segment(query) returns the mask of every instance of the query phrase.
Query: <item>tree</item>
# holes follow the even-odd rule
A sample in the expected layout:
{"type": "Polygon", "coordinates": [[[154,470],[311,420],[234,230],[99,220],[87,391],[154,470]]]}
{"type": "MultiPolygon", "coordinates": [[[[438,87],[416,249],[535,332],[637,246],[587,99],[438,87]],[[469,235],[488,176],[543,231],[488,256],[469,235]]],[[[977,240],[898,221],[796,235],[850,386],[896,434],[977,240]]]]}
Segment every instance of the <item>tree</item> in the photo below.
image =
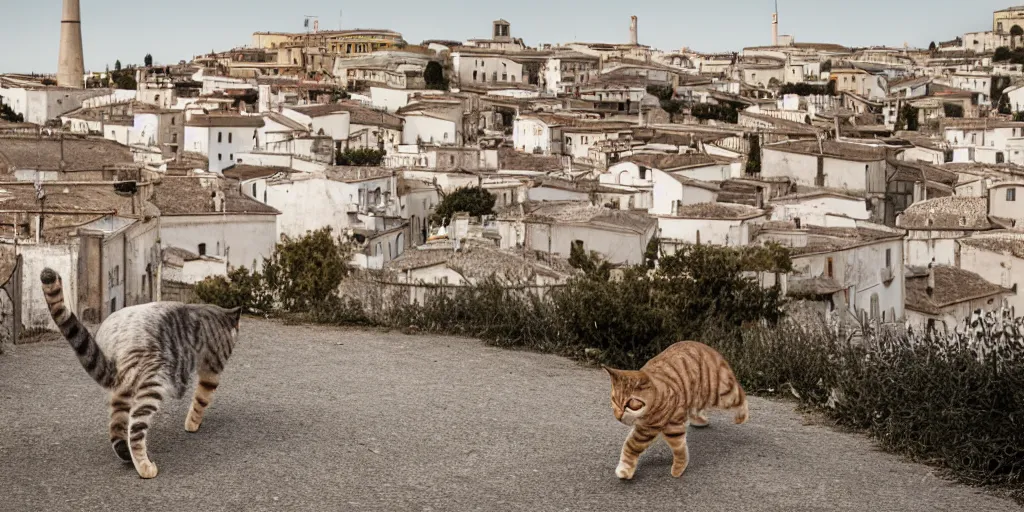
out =
{"type": "Polygon", "coordinates": [[[572,243],[570,250],[570,256],[568,262],[572,267],[582,270],[587,277],[593,279],[601,281],[608,281],[611,276],[611,265],[600,256],[597,252],[593,251],[587,254],[583,247],[582,243],[572,243]]]}
{"type": "Polygon", "coordinates": [[[452,217],[458,212],[468,212],[470,216],[475,217],[493,214],[493,210],[496,200],[495,196],[483,188],[477,187],[468,187],[458,189],[449,194],[444,196],[436,208],[432,218],[434,222],[447,225],[452,217]]]}
{"type": "Polygon", "coordinates": [[[137,82],[134,76],[133,68],[127,68],[129,69],[116,72],[113,75],[114,83],[117,89],[133,90],[137,90],[137,82]]]}
{"type": "Polygon", "coordinates": [[[934,52],[937,48],[936,44],[933,40],[930,44],[928,50],[934,52]]]}
{"type": "Polygon", "coordinates": [[[906,103],[900,110],[898,117],[896,126],[897,130],[918,131],[918,109],[906,103]]]}
{"type": "Polygon", "coordinates": [[[1016,122],[1024,122],[1024,111],[1020,112],[1018,112],[1013,115],[1013,121],[1016,122]]]}
{"type": "Polygon", "coordinates": [[[336,165],[343,166],[380,166],[385,155],[386,157],[386,151],[372,148],[363,148],[359,149],[347,149],[343,151],[339,151],[336,156],[336,165]]]}
{"type": "Polygon", "coordinates": [[[424,71],[424,80],[428,89],[441,90],[448,90],[449,86],[449,81],[444,75],[444,71],[442,65],[436,61],[429,61],[424,71]]]}
{"type": "Polygon", "coordinates": [[[277,245],[271,257],[264,261],[264,277],[266,286],[274,295],[283,309],[290,312],[306,312],[336,295],[340,283],[352,270],[349,264],[351,255],[350,246],[343,244],[333,235],[330,227],[325,227],[297,238],[283,236],[284,240],[277,245]]]}
{"type": "Polygon", "coordinates": [[[144,65],[147,67],[152,67],[153,63],[153,58],[151,54],[146,54],[145,58],[144,59],[144,65]]]}
{"type": "Polygon", "coordinates": [[[713,119],[730,123],[736,123],[738,120],[738,112],[735,107],[728,105],[719,105],[702,103],[693,106],[691,110],[691,115],[702,120],[709,120],[713,119]]]}
{"type": "Polygon", "coordinates": [[[750,136],[749,147],[749,154],[746,166],[746,174],[759,174],[761,171],[761,154],[759,138],[759,134],[753,134],[750,136]]]}
{"type": "Polygon", "coordinates": [[[3,98],[0,96],[0,120],[2,120],[14,123],[20,123],[24,122],[24,118],[22,114],[17,113],[8,105],[3,102],[3,98]]]}
{"type": "Polygon", "coordinates": [[[832,69],[832,62],[831,60],[827,60],[821,64],[820,69],[821,72],[830,72],[832,69]]]}
{"type": "Polygon", "coordinates": [[[1009,47],[1000,47],[995,50],[995,53],[992,60],[995,62],[1003,62],[1008,61],[1012,58],[1013,54],[1009,47]]]}
{"type": "Polygon", "coordinates": [[[964,108],[960,105],[952,103],[945,103],[943,106],[945,117],[950,118],[964,118],[964,108]]]}
{"type": "Polygon", "coordinates": [[[672,87],[668,85],[648,85],[646,89],[647,93],[657,97],[661,102],[672,100],[674,96],[674,92],[672,87]]]}
{"type": "Polygon", "coordinates": [[[120,60],[116,60],[114,67],[114,70],[117,71],[121,71],[122,67],[120,60]]]}

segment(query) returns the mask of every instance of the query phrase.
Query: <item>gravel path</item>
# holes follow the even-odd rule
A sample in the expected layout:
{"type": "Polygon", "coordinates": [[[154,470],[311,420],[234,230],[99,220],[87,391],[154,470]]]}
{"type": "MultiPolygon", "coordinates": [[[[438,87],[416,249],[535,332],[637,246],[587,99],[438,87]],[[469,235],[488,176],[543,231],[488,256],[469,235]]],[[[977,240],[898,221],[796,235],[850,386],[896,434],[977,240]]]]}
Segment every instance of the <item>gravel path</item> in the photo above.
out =
{"type": "Polygon", "coordinates": [[[710,511],[733,510],[796,511],[852,511],[1021,510],[1014,503],[935,477],[932,470],[877,451],[868,439],[805,424],[790,404],[751,398],[751,422],[741,426],[730,425],[724,416],[713,416],[711,429],[691,431],[691,464],[681,480],[670,478],[671,453],[661,441],[643,457],[635,481],[622,483],[612,474],[627,428],[614,421],[608,402],[609,383],[606,374],[557,357],[495,349],[472,340],[304,327],[245,319],[242,338],[200,433],[188,434],[182,429],[188,402],[168,402],[151,431],[150,453],[161,472],[156,480],[141,481],[130,466],[118,462],[107,444],[105,393],[89,379],[63,341],[15,347],[0,363],[0,511],[114,510],[181,510],[566,511],[710,511]]]}

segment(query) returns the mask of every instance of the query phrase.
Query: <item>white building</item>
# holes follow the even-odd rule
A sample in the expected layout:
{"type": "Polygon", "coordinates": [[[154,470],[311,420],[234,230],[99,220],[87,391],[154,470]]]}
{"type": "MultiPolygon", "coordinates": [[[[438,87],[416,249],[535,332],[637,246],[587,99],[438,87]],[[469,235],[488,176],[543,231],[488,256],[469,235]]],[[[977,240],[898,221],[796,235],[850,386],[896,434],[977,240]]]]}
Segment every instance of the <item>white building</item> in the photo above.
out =
{"type": "Polygon", "coordinates": [[[285,116],[308,128],[311,135],[328,136],[335,142],[335,150],[339,151],[347,148],[351,130],[351,115],[345,106],[336,104],[324,104],[299,107],[284,107],[281,112],[285,116]]]}
{"type": "Polygon", "coordinates": [[[841,314],[840,320],[848,323],[867,320],[884,324],[900,322],[905,318],[903,246],[903,231],[861,221],[855,221],[850,227],[825,227],[787,222],[772,222],[760,226],[756,240],[761,243],[772,242],[781,244],[790,248],[794,270],[788,281],[790,294],[802,299],[828,303],[824,312],[841,314]]]}
{"type": "Polygon", "coordinates": [[[236,164],[236,155],[257,149],[260,128],[265,126],[264,118],[257,116],[216,115],[194,116],[186,122],[184,150],[209,156],[209,172],[219,173],[236,164]]]}
{"type": "Polygon", "coordinates": [[[673,255],[679,247],[691,244],[706,244],[731,247],[746,246],[752,238],[751,232],[754,227],[766,221],[767,213],[760,209],[744,205],[724,203],[706,203],[681,206],[671,215],[656,215],[662,252],[673,255]]]}
{"type": "Polygon", "coordinates": [[[925,266],[933,262],[939,265],[956,265],[958,250],[957,240],[973,233],[993,229],[989,217],[987,199],[980,197],[968,197],[950,196],[923,201],[912,205],[897,217],[896,226],[907,230],[906,249],[906,265],[925,266]]]}
{"type": "Polygon", "coordinates": [[[982,233],[958,240],[959,248],[959,268],[979,275],[989,282],[1007,290],[1012,290],[1015,294],[1007,298],[1009,305],[1013,307],[1019,317],[1024,310],[1024,291],[1021,287],[1024,283],[1024,231],[1016,230],[1008,230],[982,233]]]}
{"type": "Polygon", "coordinates": [[[277,241],[277,210],[240,193],[237,185],[215,177],[164,177],[156,187],[151,201],[160,210],[160,243],[163,248],[177,247],[200,255],[223,259],[229,268],[243,267],[261,269],[265,258],[270,258],[277,241]]]}

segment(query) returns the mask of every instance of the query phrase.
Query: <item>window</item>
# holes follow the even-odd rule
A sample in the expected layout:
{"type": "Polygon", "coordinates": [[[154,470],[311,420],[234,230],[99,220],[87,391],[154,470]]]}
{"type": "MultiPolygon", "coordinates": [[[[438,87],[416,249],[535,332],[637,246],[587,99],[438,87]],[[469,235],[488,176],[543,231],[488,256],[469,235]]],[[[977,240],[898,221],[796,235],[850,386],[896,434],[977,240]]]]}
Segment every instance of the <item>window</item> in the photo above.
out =
{"type": "Polygon", "coordinates": [[[253,183],[252,186],[252,195],[255,199],[257,192],[257,188],[256,183],[253,183]]]}
{"type": "Polygon", "coordinates": [[[1016,188],[1008,188],[1007,190],[1006,197],[1006,201],[1011,202],[1015,202],[1016,198],[1016,188]]]}
{"type": "Polygon", "coordinates": [[[641,180],[646,179],[646,174],[648,169],[644,166],[639,166],[639,177],[641,180]]]}
{"type": "Polygon", "coordinates": [[[220,241],[216,242],[216,255],[219,256],[221,255],[220,248],[220,241]]]}
{"type": "Polygon", "coordinates": [[[201,242],[198,246],[198,252],[200,256],[205,256],[206,254],[206,244],[201,242]]]}
{"type": "Polygon", "coordinates": [[[222,161],[222,154],[218,154],[218,161],[222,161]]]}
{"type": "Polygon", "coordinates": [[[218,143],[221,143],[223,140],[223,134],[222,132],[218,132],[218,143]]]}
{"type": "Polygon", "coordinates": [[[117,309],[117,302],[116,298],[112,298],[110,304],[110,312],[112,313],[116,311],[117,309]]]}
{"type": "Polygon", "coordinates": [[[141,280],[140,279],[141,294],[145,295],[146,291],[146,278],[147,278],[146,274],[143,274],[141,280]]]}
{"type": "Polygon", "coordinates": [[[827,258],[826,272],[826,276],[830,278],[834,277],[834,269],[833,258],[827,258]]]}
{"type": "Polygon", "coordinates": [[[228,142],[231,143],[233,142],[233,134],[229,132],[228,137],[228,142]]]}
{"type": "Polygon", "coordinates": [[[174,126],[176,121],[175,122],[175,117],[172,116],[170,120],[170,124],[173,126],[174,126]]]}
{"type": "Polygon", "coordinates": [[[230,154],[229,156],[229,160],[233,162],[234,160],[233,154],[230,154]]]}
{"type": "Polygon", "coordinates": [[[172,144],[176,144],[178,141],[178,137],[177,133],[173,134],[172,135],[172,144]]]}
{"type": "Polygon", "coordinates": [[[474,70],[473,73],[473,80],[476,81],[478,80],[478,71],[474,70]]]}
{"type": "Polygon", "coordinates": [[[885,257],[886,265],[887,269],[892,267],[892,250],[890,249],[886,249],[885,257]]]}

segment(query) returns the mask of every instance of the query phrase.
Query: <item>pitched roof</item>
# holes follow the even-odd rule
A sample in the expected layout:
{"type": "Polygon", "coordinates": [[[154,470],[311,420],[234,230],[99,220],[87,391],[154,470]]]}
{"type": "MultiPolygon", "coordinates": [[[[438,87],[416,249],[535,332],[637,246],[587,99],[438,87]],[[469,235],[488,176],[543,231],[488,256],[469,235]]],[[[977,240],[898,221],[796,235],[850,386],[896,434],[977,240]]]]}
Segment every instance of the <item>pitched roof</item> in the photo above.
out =
{"type": "Polygon", "coordinates": [[[714,165],[722,163],[712,156],[700,153],[686,154],[661,154],[643,153],[627,156],[619,161],[630,162],[647,167],[665,171],[677,170],[683,168],[714,165]]]}
{"type": "Polygon", "coordinates": [[[335,181],[351,183],[389,177],[393,175],[397,175],[397,170],[393,169],[377,167],[353,166],[333,166],[326,169],[325,174],[328,179],[335,181]]]}
{"type": "Polygon", "coordinates": [[[339,104],[322,104],[318,105],[296,106],[287,108],[313,118],[326,116],[342,112],[348,112],[349,110],[346,106],[339,104]]]}
{"type": "Polygon", "coordinates": [[[401,129],[403,125],[403,121],[401,117],[394,115],[382,110],[377,110],[369,108],[353,103],[342,103],[341,106],[351,114],[350,124],[377,126],[394,129],[401,129]]]}
{"type": "Polygon", "coordinates": [[[646,214],[619,210],[614,210],[592,205],[588,202],[567,201],[538,202],[523,204],[523,209],[526,214],[524,219],[527,222],[562,224],[579,224],[615,230],[624,230],[640,234],[645,233],[656,226],[657,221],[646,214]]]}
{"type": "Polygon", "coordinates": [[[670,217],[697,219],[720,220],[746,220],[756,218],[766,214],[763,210],[750,206],[738,204],[724,203],[700,203],[680,206],[675,215],[670,217]]]}
{"type": "Polygon", "coordinates": [[[957,184],[958,178],[957,174],[923,162],[916,162],[897,160],[891,160],[890,163],[895,169],[887,178],[888,182],[897,181],[920,181],[923,174],[929,182],[935,182],[952,187],[957,184]]]}
{"type": "Polygon", "coordinates": [[[821,276],[803,279],[793,279],[789,282],[788,287],[787,295],[800,299],[814,299],[825,296],[829,296],[842,290],[845,288],[833,278],[821,276]]]}
{"type": "Polygon", "coordinates": [[[266,119],[270,121],[281,125],[293,131],[309,131],[308,127],[278,112],[269,112],[262,114],[266,119]]]}
{"type": "Polygon", "coordinates": [[[237,128],[246,127],[259,128],[266,125],[262,116],[255,116],[227,115],[220,114],[216,115],[196,115],[186,122],[187,126],[212,128],[215,127],[239,127],[237,128]]]}
{"type": "Polygon", "coordinates": [[[992,227],[988,217],[988,206],[986,198],[978,197],[951,196],[932,199],[916,203],[907,208],[897,219],[897,226],[904,229],[921,230],[986,230],[992,227]]]}
{"type": "Polygon", "coordinates": [[[933,267],[935,285],[932,294],[928,294],[928,280],[927,273],[914,272],[906,277],[906,308],[914,311],[936,315],[942,314],[945,308],[964,302],[1013,293],[1008,290],[987,281],[979,275],[956,267],[942,265],[933,267]]]}
{"type": "Polygon", "coordinates": [[[762,146],[765,151],[771,150],[812,155],[817,155],[821,154],[825,156],[840,159],[865,162],[884,160],[886,155],[884,148],[840,141],[822,141],[820,148],[818,140],[809,140],[805,141],[790,141],[762,146]]]}
{"type": "Polygon", "coordinates": [[[563,169],[561,158],[557,156],[544,156],[518,152],[511,148],[503,148],[498,149],[498,169],[513,170],[542,171],[558,171],[563,169]]]}
{"type": "Polygon", "coordinates": [[[70,171],[103,169],[107,165],[130,164],[134,162],[130,148],[105,139],[93,138],[64,138],[63,143],[57,139],[13,138],[0,138],[0,171],[10,169],[59,170],[62,153],[65,164],[65,170],[70,171]]]}
{"type": "Polygon", "coordinates": [[[242,194],[235,182],[212,177],[165,177],[155,185],[154,193],[150,200],[160,211],[161,215],[169,216],[214,214],[221,213],[274,215],[281,213],[269,206],[242,194]],[[224,199],[223,213],[216,210],[213,195],[216,191],[222,193],[224,199]]]}
{"type": "MultiPolygon", "coordinates": [[[[69,184],[58,181],[43,182],[45,197],[44,209],[48,213],[93,213],[97,212],[131,214],[133,210],[133,198],[127,195],[123,196],[117,193],[112,182],[98,182],[86,184],[69,184]]],[[[30,182],[9,182],[0,184],[0,210],[13,211],[39,211],[41,203],[37,198],[34,184],[30,182]]],[[[135,214],[141,214],[144,208],[136,197],[134,204],[135,214]]]]}
{"type": "Polygon", "coordinates": [[[553,269],[533,259],[508,251],[500,250],[491,243],[478,241],[470,239],[465,241],[458,252],[454,251],[450,241],[431,242],[414,249],[407,250],[398,257],[385,264],[385,270],[401,271],[417,269],[435,265],[444,264],[469,279],[481,279],[493,276],[507,282],[518,283],[529,281],[538,276],[552,277],[558,279],[566,279],[568,275],[553,269]]]}
{"type": "Polygon", "coordinates": [[[1002,232],[964,238],[958,240],[959,244],[975,248],[1005,255],[1010,255],[1019,259],[1024,259],[1024,232],[1002,232]]]}
{"type": "Polygon", "coordinates": [[[258,178],[268,177],[283,172],[288,173],[293,171],[290,168],[282,167],[262,166],[239,164],[222,171],[222,175],[226,178],[242,181],[258,178]]]}

